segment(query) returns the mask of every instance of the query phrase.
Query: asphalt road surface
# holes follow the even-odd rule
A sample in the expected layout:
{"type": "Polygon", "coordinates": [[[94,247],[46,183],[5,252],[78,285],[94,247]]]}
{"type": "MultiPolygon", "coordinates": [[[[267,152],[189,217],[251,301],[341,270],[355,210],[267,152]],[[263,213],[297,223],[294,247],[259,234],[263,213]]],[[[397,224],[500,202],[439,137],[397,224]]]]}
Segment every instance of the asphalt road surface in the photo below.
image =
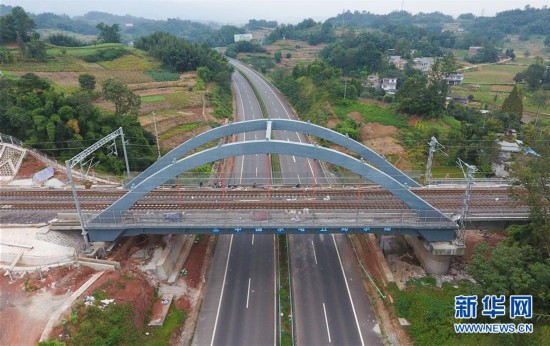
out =
{"type": "MultiPolygon", "coordinates": [[[[260,155],[259,154],[236,157],[233,164],[234,167],[232,176],[228,183],[234,185],[242,186],[243,185],[251,186],[255,183],[258,185],[263,185],[267,183],[266,175],[270,174],[267,155],[260,155]]],[[[259,119],[263,119],[263,116],[260,105],[251,87],[242,75],[238,73],[234,73],[232,77],[235,88],[235,98],[237,105],[238,121],[259,119]]],[[[237,138],[238,141],[255,140],[260,140],[265,138],[265,132],[261,131],[256,131],[239,134],[237,138]]]]}
{"type": "MultiPolygon", "coordinates": [[[[236,235],[234,236],[220,236],[218,242],[208,278],[208,284],[198,321],[193,344],[198,345],[276,345],[277,339],[276,309],[275,246],[273,235],[236,235]]],[[[250,155],[235,158],[231,180],[227,183],[243,185],[261,184],[266,178],[268,164],[266,158],[261,155],[250,155]]],[[[250,86],[240,74],[233,73],[233,82],[237,103],[238,117],[240,121],[262,118],[260,106],[250,86]]],[[[262,132],[250,132],[238,135],[238,140],[254,140],[266,135],[262,132]]]]}
{"type": "MultiPolygon", "coordinates": [[[[342,235],[289,235],[290,266],[292,281],[294,323],[296,345],[383,345],[382,338],[373,330],[377,322],[363,284],[359,268],[347,238],[342,235]]],[[[239,62],[231,59],[231,63],[242,71],[255,86],[263,101],[271,118],[297,119],[292,109],[281,94],[258,73],[239,62]]],[[[280,155],[281,172],[284,184],[322,184],[327,182],[319,163],[311,159],[280,155]]],[[[285,131],[276,131],[277,139],[310,143],[306,135],[285,131]]]]}

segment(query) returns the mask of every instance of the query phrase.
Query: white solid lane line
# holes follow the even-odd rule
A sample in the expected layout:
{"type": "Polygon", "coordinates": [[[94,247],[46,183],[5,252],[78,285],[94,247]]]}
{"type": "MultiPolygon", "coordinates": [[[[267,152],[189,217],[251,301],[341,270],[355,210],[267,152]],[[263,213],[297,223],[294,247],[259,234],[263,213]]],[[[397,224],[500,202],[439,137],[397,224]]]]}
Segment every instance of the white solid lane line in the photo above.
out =
{"type": "Polygon", "coordinates": [[[254,245],[254,234],[252,234],[252,245],[254,245]]]}
{"type": "Polygon", "coordinates": [[[231,236],[230,243],[228,253],[226,264],[226,266],[223,280],[222,285],[221,293],[216,315],[213,333],[210,346],[211,345],[212,346],[214,343],[218,321],[220,310],[221,308],[226,279],[228,267],[231,251],[233,236],[232,234],[231,236]]]}
{"type": "Polygon", "coordinates": [[[361,345],[364,346],[364,341],[362,335],[355,308],[351,294],[347,280],[346,276],[341,259],[337,245],[335,239],[334,234],[333,233],[332,236],[337,255],[339,261],[343,276],[346,286],[349,298],[351,303],[354,316],[356,324],[359,334],[361,342],[361,345]]]}
{"type": "Polygon", "coordinates": [[[249,278],[248,285],[247,298],[246,305],[247,310],[249,306],[249,304],[250,290],[251,282],[251,278],[249,278]]]}
{"type": "Polygon", "coordinates": [[[312,244],[313,252],[316,265],[317,263],[318,265],[317,256],[316,258],[316,253],[313,239],[311,242],[312,244]]]}
{"type": "Polygon", "coordinates": [[[325,304],[323,301],[323,306],[324,314],[326,325],[327,330],[328,338],[329,343],[331,343],[331,339],[329,327],[327,315],[326,310],[325,304]]]}

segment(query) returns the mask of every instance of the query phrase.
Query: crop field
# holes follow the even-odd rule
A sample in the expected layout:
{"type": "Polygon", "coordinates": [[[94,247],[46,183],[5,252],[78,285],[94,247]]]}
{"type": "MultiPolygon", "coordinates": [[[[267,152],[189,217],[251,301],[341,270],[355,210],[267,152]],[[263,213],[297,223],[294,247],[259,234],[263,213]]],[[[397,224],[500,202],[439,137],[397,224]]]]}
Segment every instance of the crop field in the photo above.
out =
{"type": "Polygon", "coordinates": [[[2,64],[2,70],[13,71],[41,72],[69,71],[83,71],[84,65],[77,59],[67,56],[60,56],[45,62],[23,61],[19,61],[12,63],[6,64],[2,64]]]}
{"type": "Polygon", "coordinates": [[[36,29],[36,31],[41,35],[42,39],[55,34],[63,34],[65,35],[74,37],[82,41],[86,42],[90,42],[97,39],[97,35],[88,35],[76,33],[74,32],[57,29],[36,29]]]}
{"type": "Polygon", "coordinates": [[[522,71],[526,69],[526,67],[515,64],[498,64],[494,65],[488,65],[479,67],[478,69],[473,71],[469,70],[464,73],[465,78],[464,83],[488,83],[493,84],[508,83],[513,84],[514,82],[513,78],[517,73],[522,71]]]}
{"type": "Polygon", "coordinates": [[[160,101],[164,101],[165,99],[165,97],[161,95],[150,95],[152,96],[147,96],[141,97],[141,102],[143,103],[147,103],[160,101]]]}
{"type": "Polygon", "coordinates": [[[530,36],[529,40],[525,41],[521,41],[518,36],[512,35],[507,38],[508,42],[504,44],[513,48],[516,55],[516,60],[520,60],[521,63],[531,64],[535,62],[535,57],[539,56],[544,57],[549,57],[550,53],[549,49],[544,47],[544,41],[545,37],[541,35],[534,35],[530,36]],[[525,56],[528,51],[528,57],[525,56]]]}
{"type": "Polygon", "coordinates": [[[113,60],[100,62],[98,64],[105,68],[109,70],[126,71],[144,71],[159,67],[159,63],[148,57],[129,54],[113,60]]]}
{"type": "Polygon", "coordinates": [[[298,64],[307,64],[312,62],[318,58],[320,50],[321,50],[327,46],[326,44],[321,44],[313,46],[304,41],[290,40],[278,40],[271,45],[267,46],[268,51],[273,55],[276,51],[281,51],[282,55],[282,59],[279,65],[288,68],[292,68],[298,64]],[[291,58],[286,58],[287,53],[291,54],[291,58]]]}
{"type": "Polygon", "coordinates": [[[129,50],[133,49],[123,44],[117,43],[105,43],[101,44],[79,47],[62,47],[52,46],[46,50],[47,54],[52,55],[63,55],[62,51],[64,50],[66,55],[70,55],[79,57],[89,55],[95,54],[99,50],[107,49],[112,48],[124,48],[129,50]]]}
{"type": "Polygon", "coordinates": [[[159,137],[161,140],[165,140],[170,138],[178,134],[183,133],[189,132],[197,129],[201,127],[209,126],[209,123],[202,121],[203,122],[186,123],[172,128],[162,133],[159,137]]]}

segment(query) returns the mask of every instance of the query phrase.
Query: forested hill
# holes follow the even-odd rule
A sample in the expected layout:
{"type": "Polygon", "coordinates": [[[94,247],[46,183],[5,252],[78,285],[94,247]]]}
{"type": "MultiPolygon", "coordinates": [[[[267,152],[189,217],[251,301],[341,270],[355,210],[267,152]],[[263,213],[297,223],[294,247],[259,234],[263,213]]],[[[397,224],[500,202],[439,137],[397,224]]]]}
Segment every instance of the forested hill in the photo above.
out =
{"type": "Polygon", "coordinates": [[[461,14],[456,20],[451,17],[440,12],[412,14],[404,11],[395,11],[385,15],[379,15],[364,11],[346,12],[341,13],[334,17],[330,18],[326,21],[336,27],[363,29],[371,28],[378,29],[393,25],[402,26],[416,25],[436,31],[444,30],[446,24],[456,22],[467,32],[473,32],[482,33],[492,39],[500,40],[506,35],[512,34],[526,37],[531,34],[550,35],[550,8],[536,8],[527,6],[523,9],[518,9],[503,11],[492,17],[477,17],[471,13],[461,14]]]}
{"type": "Polygon", "coordinates": [[[539,9],[527,6],[523,9],[517,9],[500,12],[494,17],[468,17],[472,20],[464,21],[463,26],[465,30],[483,32],[492,34],[496,39],[500,39],[509,34],[516,34],[523,38],[527,39],[529,35],[535,34],[546,35],[550,35],[550,8],[543,8],[539,9]]]}
{"type": "MultiPolygon", "coordinates": [[[[186,20],[171,18],[164,20],[155,20],[126,15],[122,16],[101,12],[94,11],[81,16],[72,18],[68,16],[49,13],[33,14],[29,13],[29,16],[34,20],[37,29],[54,29],[63,30],[86,35],[96,35],[100,32],[95,26],[102,22],[108,25],[118,24],[122,31],[123,38],[127,41],[145,35],[160,31],[169,33],[179,37],[183,37],[190,42],[201,43],[205,43],[210,46],[224,46],[233,42],[233,34],[245,33],[244,29],[233,26],[221,26],[215,23],[208,23],[208,24],[186,20]]],[[[8,14],[13,10],[11,6],[0,5],[0,16],[8,14]]],[[[273,22],[267,22],[273,25],[273,22]]]]}
{"type": "Polygon", "coordinates": [[[357,11],[352,12],[347,11],[330,18],[325,21],[336,27],[354,28],[359,29],[373,28],[378,29],[384,26],[391,25],[410,25],[412,24],[424,26],[436,30],[441,30],[444,23],[449,23],[454,21],[453,17],[440,12],[412,14],[404,11],[394,11],[385,15],[379,15],[364,11],[361,12],[357,11]]]}

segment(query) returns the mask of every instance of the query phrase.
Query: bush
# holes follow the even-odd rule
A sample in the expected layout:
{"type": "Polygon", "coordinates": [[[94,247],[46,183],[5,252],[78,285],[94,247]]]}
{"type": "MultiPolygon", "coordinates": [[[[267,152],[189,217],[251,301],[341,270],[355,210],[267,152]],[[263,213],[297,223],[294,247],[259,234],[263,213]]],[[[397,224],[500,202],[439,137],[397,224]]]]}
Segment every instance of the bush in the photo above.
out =
{"type": "Polygon", "coordinates": [[[385,103],[393,103],[395,101],[395,97],[394,95],[386,94],[383,99],[385,103]]]}
{"type": "Polygon", "coordinates": [[[65,35],[60,33],[49,36],[46,40],[46,41],[52,44],[57,46],[70,47],[80,47],[88,45],[84,42],[72,36],[65,35]]]}
{"type": "Polygon", "coordinates": [[[109,48],[111,49],[98,50],[96,53],[82,57],[83,60],[91,63],[103,61],[111,61],[131,53],[127,49],[121,48],[109,48]]]}
{"type": "Polygon", "coordinates": [[[110,345],[135,344],[139,339],[140,334],[137,327],[134,323],[132,312],[130,305],[114,304],[110,304],[103,310],[95,306],[83,307],[79,314],[80,318],[76,325],[71,325],[71,344],[78,345],[110,345]]]}

